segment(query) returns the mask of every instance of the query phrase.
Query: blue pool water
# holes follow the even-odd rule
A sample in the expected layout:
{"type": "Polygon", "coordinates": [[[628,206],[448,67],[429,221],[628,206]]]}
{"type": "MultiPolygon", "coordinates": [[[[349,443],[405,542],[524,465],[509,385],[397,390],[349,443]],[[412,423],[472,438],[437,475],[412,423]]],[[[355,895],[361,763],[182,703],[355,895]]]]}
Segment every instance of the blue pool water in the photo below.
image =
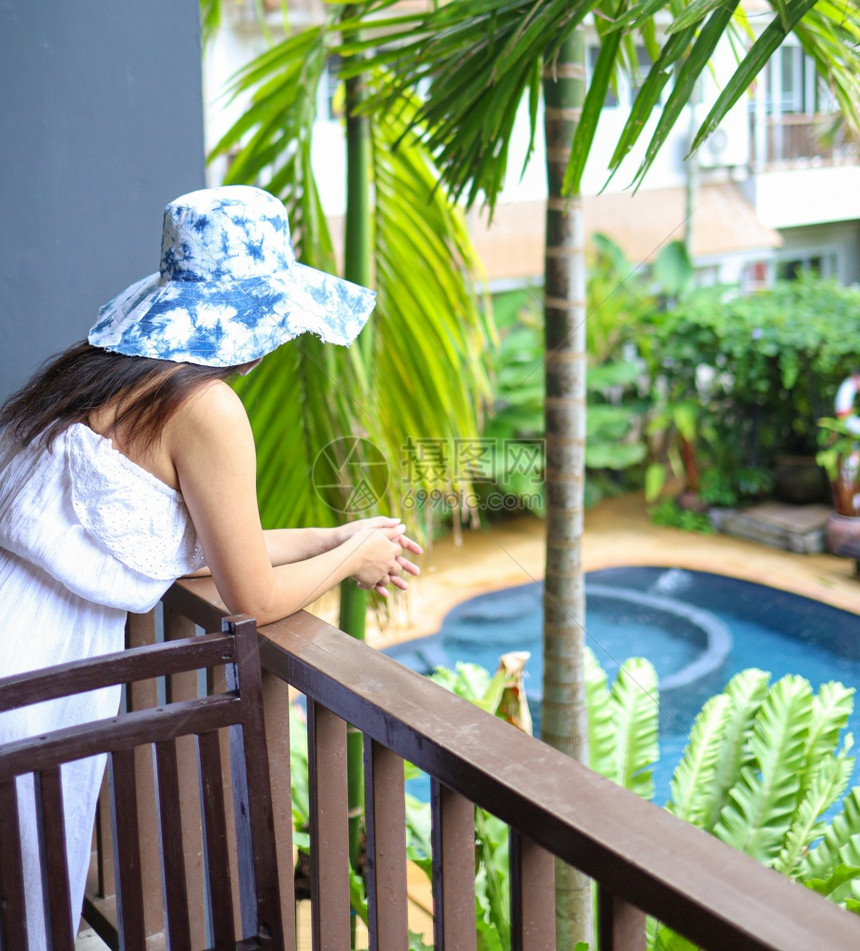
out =
{"type": "MultiPolygon", "coordinates": [[[[587,574],[586,640],[612,681],[621,662],[632,656],[645,656],[655,665],[661,685],[660,761],[655,772],[656,802],[668,800],[670,777],[682,754],[692,722],[703,703],[739,671],[754,666],[771,672],[772,682],[789,673],[805,676],[815,690],[831,679],[860,689],[860,616],[793,594],[725,576],[668,568],[637,567],[608,569],[587,574]]],[[[532,652],[526,668],[526,690],[537,729],[541,679],[542,595],[536,583],[476,597],[449,612],[437,634],[391,648],[388,653],[419,672],[430,673],[437,666],[454,667],[457,661],[476,663],[494,672],[501,654],[515,649],[532,652]]],[[[860,697],[848,727],[860,738],[860,697]]],[[[853,781],[860,782],[860,766],[853,781]]]]}

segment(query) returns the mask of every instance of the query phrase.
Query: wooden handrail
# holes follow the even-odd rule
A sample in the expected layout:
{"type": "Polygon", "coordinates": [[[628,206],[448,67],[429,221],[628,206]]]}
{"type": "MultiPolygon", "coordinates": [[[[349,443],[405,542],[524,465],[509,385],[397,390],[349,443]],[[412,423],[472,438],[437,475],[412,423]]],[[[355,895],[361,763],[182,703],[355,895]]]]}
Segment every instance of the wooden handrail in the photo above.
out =
{"type": "MultiPolygon", "coordinates": [[[[860,947],[860,919],[712,837],[638,797],[313,616],[303,612],[260,630],[263,669],[302,692],[316,708],[328,711],[362,731],[374,747],[418,765],[444,787],[497,816],[514,829],[517,862],[538,868],[531,843],[581,870],[598,883],[601,895],[601,950],[644,947],[641,936],[642,913],[651,914],[704,948],[761,951],[806,951],[810,948],[849,949],[860,947]]],[[[210,629],[223,613],[207,580],[178,582],[165,597],[167,607],[210,629]]],[[[514,938],[516,947],[542,947],[542,943],[514,938]]],[[[462,808],[457,822],[462,838],[462,808]]],[[[518,907],[511,918],[524,917],[518,907]]]]}

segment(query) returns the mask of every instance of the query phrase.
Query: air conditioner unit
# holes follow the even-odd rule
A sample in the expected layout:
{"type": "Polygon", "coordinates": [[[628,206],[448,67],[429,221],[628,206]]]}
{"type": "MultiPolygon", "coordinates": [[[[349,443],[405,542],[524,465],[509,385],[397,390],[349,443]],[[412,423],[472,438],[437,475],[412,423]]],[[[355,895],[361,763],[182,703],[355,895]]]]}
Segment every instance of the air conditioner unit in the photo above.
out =
{"type": "MultiPolygon", "coordinates": [[[[750,152],[748,114],[744,100],[732,108],[718,128],[711,133],[698,149],[697,157],[700,167],[705,168],[740,166],[748,164],[750,152]]],[[[702,104],[696,107],[696,120],[699,125],[706,118],[710,105],[702,104]]]]}

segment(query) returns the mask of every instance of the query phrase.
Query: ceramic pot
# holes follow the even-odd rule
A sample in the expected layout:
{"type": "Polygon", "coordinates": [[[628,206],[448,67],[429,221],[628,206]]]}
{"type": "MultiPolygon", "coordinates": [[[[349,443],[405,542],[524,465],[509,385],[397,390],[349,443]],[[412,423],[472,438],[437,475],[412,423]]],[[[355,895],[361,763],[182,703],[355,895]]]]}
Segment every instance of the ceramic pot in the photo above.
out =
{"type": "Polygon", "coordinates": [[[778,500],[792,504],[809,504],[830,501],[830,488],[826,473],[816,462],[813,456],[779,456],[775,461],[773,473],[773,494],[778,500]]]}
{"type": "Polygon", "coordinates": [[[845,516],[833,513],[825,526],[826,549],[832,553],[860,559],[860,517],[845,516]]]}

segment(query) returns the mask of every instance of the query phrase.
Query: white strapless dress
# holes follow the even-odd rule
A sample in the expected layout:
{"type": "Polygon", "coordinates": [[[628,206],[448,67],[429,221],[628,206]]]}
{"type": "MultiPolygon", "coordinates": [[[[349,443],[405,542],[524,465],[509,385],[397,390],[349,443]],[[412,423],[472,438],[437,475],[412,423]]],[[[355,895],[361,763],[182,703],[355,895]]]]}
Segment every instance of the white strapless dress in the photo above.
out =
{"type": "MultiPolygon", "coordinates": [[[[199,568],[205,562],[181,494],[111,447],[111,443],[82,424],[73,424],[54,441],[51,449],[13,447],[8,439],[0,440],[0,677],[123,649],[126,612],[148,612],[176,577],[199,568]]],[[[75,911],[81,907],[90,855],[93,822],[105,758],[98,757],[65,766],[63,778],[71,894],[75,911]]],[[[119,686],[0,714],[0,743],[91,720],[116,715],[121,692],[119,686]]],[[[32,780],[19,780],[19,800],[25,843],[25,878],[31,951],[42,951],[45,945],[32,780]]]]}

